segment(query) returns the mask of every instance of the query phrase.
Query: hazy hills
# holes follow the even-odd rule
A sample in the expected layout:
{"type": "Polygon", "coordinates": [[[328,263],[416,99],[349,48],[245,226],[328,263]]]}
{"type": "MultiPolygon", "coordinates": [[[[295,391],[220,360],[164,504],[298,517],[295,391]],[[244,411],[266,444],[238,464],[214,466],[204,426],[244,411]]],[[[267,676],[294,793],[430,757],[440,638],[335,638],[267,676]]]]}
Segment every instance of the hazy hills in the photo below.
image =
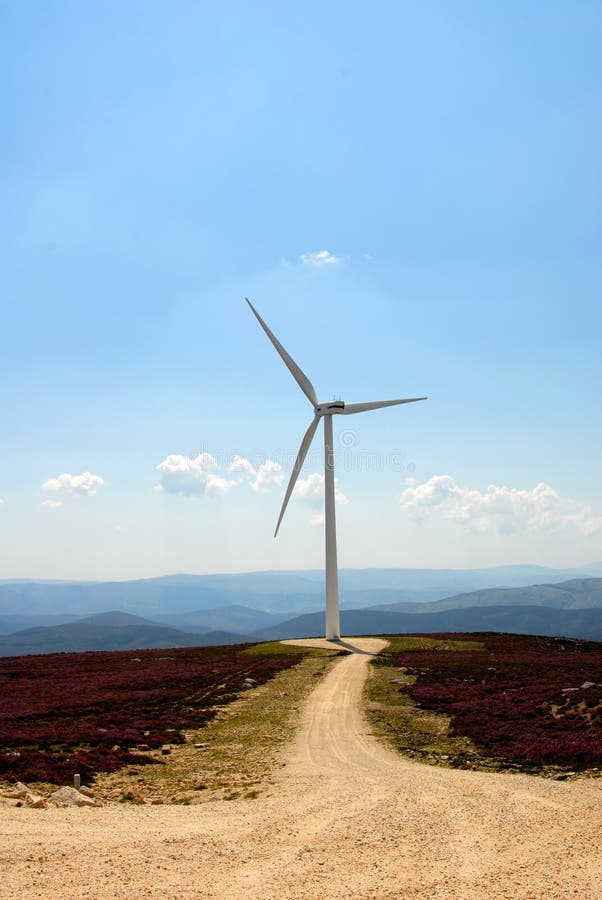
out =
{"type": "Polygon", "coordinates": [[[431,602],[408,603],[398,602],[375,605],[376,609],[405,612],[432,612],[455,609],[463,607],[506,606],[543,606],[551,608],[564,609],[602,608],[602,578],[591,578],[587,579],[574,579],[557,584],[540,584],[517,588],[493,588],[456,595],[431,602]]]}
{"type": "MultiPolygon", "coordinates": [[[[175,576],[124,583],[0,582],[0,656],[48,652],[198,646],[321,635],[324,625],[322,573],[269,572],[230,576],[175,576]],[[117,595],[122,601],[85,615],[77,615],[73,610],[89,604],[93,609],[117,595]],[[134,605],[168,610],[137,615],[123,607],[134,605]],[[250,597],[260,606],[245,603],[250,597]]],[[[483,588],[439,597],[445,583],[485,580],[525,581],[536,566],[481,570],[343,570],[341,583],[356,586],[344,592],[341,615],[343,633],[369,634],[411,632],[492,631],[602,639],[602,577],[558,579],[561,570],[543,570],[549,583],[483,588]],[[405,582],[419,587],[390,587],[405,582]],[[368,587],[371,578],[381,587],[368,587]]]]}
{"type": "Polygon", "coordinates": [[[243,634],[250,634],[261,628],[275,626],[289,617],[286,613],[277,614],[265,612],[241,605],[232,605],[225,607],[182,613],[161,614],[154,617],[154,621],[162,623],[186,632],[201,632],[218,629],[226,629],[243,634]]]}
{"type": "Polygon", "coordinates": [[[224,631],[212,631],[201,634],[186,633],[133,615],[117,611],[112,611],[66,624],[31,628],[0,638],[0,656],[8,656],[46,653],[115,650],[154,649],[208,645],[221,645],[241,642],[240,635],[224,631]]]}
{"type": "MultiPolygon", "coordinates": [[[[458,595],[428,603],[398,603],[377,605],[364,610],[342,610],[341,615],[342,630],[347,633],[374,634],[414,632],[499,631],[536,635],[577,637],[598,640],[602,640],[602,578],[572,579],[555,585],[534,585],[524,588],[491,589],[458,595]]],[[[283,637],[301,637],[320,634],[323,627],[323,614],[309,614],[286,621],[273,628],[263,629],[259,633],[263,639],[279,639],[283,637]]]]}
{"type": "MultiPolygon", "coordinates": [[[[80,617],[115,609],[150,618],[236,605],[287,617],[320,610],[323,605],[323,573],[318,570],[301,571],[275,571],[217,575],[172,575],[156,578],[117,582],[85,582],[16,580],[0,581],[0,618],[15,615],[46,616],[59,614],[80,617]]],[[[339,573],[342,608],[362,608],[382,603],[427,602],[485,589],[547,584],[600,575],[599,564],[579,570],[561,570],[532,566],[512,566],[478,569],[343,569],[339,573]]]]}
{"type": "MultiPolygon", "coordinates": [[[[602,609],[560,610],[551,608],[524,606],[511,607],[503,606],[490,606],[483,608],[476,607],[446,610],[432,613],[406,613],[375,610],[350,610],[341,612],[341,626],[343,634],[449,633],[454,632],[482,632],[493,631],[536,635],[574,637],[602,641],[602,609]]],[[[257,636],[264,640],[315,636],[323,633],[324,614],[314,613],[292,619],[274,628],[262,630],[257,636]]]]}

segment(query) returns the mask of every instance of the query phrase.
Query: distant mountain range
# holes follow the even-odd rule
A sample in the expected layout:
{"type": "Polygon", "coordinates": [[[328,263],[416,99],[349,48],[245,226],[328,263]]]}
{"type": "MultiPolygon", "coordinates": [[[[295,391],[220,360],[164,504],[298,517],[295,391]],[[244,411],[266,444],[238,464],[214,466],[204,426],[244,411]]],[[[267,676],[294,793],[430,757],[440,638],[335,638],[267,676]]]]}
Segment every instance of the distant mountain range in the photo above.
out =
{"type": "MultiPolygon", "coordinates": [[[[0,619],[15,615],[46,616],[56,615],[82,617],[115,609],[150,618],[236,606],[243,606],[286,618],[320,610],[323,606],[323,573],[319,570],[298,571],[294,570],[214,575],[171,575],[155,578],[118,582],[87,582],[12,580],[0,581],[0,619]]],[[[602,576],[602,564],[594,564],[578,570],[556,569],[525,565],[475,569],[341,569],[340,574],[341,607],[349,609],[364,608],[379,604],[433,601],[460,594],[492,588],[520,587],[536,584],[551,584],[577,578],[602,576]]]]}
{"type": "MultiPolygon", "coordinates": [[[[585,579],[574,579],[558,584],[535,585],[517,588],[491,589],[462,594],[427,603],[397,603],[376,605],[364,610],[341,610],[341,629],[348,634],[375,634],[421,632],[426,633],[476,631],[499,631],[536,635],[576,637],[602,641],[602,578],[585,579]]],[[[259,630],[258,635],[265,640],[311,636],[322,633],[324,615],[313,613],[285,621],[275,627],[259,630]]]]}
{"type": "Polygon", "coordinates": [[[602,608],[602,592],[600,588],[602,578],[590,578],[588,579],[574,579],[556,584],[540,584],[517,588],[494,588],[457,595],[427,603],[409,603],[399,602],[375,605],[372,609],[418,613],[423,612],[428,613],[465,607],[510,606],[541,606],[560,609],[602,608]]]}
{"type": "MultiPolygon", "coordinates": [[[[434,589],[417,590],[386,588],[359,588],[346,595],[360,597],[363,604],[369,598],[395,600],[355,609],[341,609],[342,633],[351,634],[424,633],[481,631],[498,631],[602,640],[602,578],[570,578],[564,582],[488,589],[465,592],[427,602],[418,598],[434,589]],[[399,601],[399,594],[416,598],[399,601]]],[[[8,613],[0,617],[0,656],[40,653],[197,646],[315,636],[323,633],[324,618],[321,582],[316,579],[315,605],[320,609],[292,617],[283,610],[279,613],[237,604],[158,614],[144,618],[119,609],[76,618],[73,613],[8,613]]],[[[174,576],[174,584],[168,579],[151,579],[151,590],[156,591],[156,581],[169,582],[166,588],[178,594],[178,580],[187,604],[195,576],[174,576]]],[[[359,573],[355,583],[366,578],[365,572],[377,572],[383,582],[390,583],[408,570],[346,570],[350,581],[359,573]]],[[[276,586],[283,586],[282,573],[251,573],[260,577],[254,581],[266,589],[273,574],[273,596],[277,599],[276,586]]],[[[46,584],[37,582],[12,582],[24,591],[34,585],[39,606],[46,584]]],[[[229,588],[201,588],[197,596],[206,597],[205,591],[233,594],[229,588]]],[[[511,580],[520,577],[513,566],[502,573],[511,580]]],[[[241,578],[241,591],[246,583],[243,576],[206,576],[210,578],[241,578]]],[[[299,573],[291,573],[293,588],[299,587],[299,573]]],[[[75,586],[69,583],[50,584],[58,590],[75,586]]],[[[477,572],[476,581],[487,571],[499,574],[499,570],[472,570],[477,572]]],[[[92,583],[93,594],[97,603],[99,584],[92,583]]],[[[426,570],[432,584],[438,576],[426,570]]],[[[9,585],[0,583],[0,594],[9,585]]],[[[83,589],[87,584],[77,583],[76,588],[83,589]]],[[[125,586],[146,582],[125,582],[125,586]]],[[[413,579],[419,570],[411,570],[413,579]]],[[[154,596],[163,597],[160,589],[154,596]]]]}
{"type": "Polygon", "coordinates": [[[115,650],[156,649],[191,646],[223,645],[243,642],[241,636],[228,631],[217,630],[194,634],[168,627],[140,617],[118,611],[110,611],[65,624],[31,628],[0,638],[0,656],[24,655],[46,653],[115,650]]]}
{"type": "MultiPolygon", "coordinates": [[[[447,633],[454,632],[500,632],[582,638],[592,640],[602,640],[602,608],[593,609],[565,610],[533,606],[489,606],[481,608],[477,607],[454,609],[430,613],[406,613],[367,609],[341,611],[341,628],[343,634],[447,633]]],[[[287,621],[274,628],[261,630],[254,639],[271,640],[315,636],[323,634],[324,614],[313,613],[287,621]]]]}

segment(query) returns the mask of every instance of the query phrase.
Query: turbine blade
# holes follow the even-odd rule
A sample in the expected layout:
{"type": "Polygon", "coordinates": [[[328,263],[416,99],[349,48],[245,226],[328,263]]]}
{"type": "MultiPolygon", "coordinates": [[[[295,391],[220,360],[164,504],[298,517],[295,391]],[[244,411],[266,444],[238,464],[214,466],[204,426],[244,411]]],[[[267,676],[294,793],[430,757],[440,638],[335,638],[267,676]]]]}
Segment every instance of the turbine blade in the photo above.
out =
{"type": "Polygon", "coordinates": [[[281,509],[274,535],[276,537],[282,520],[297,479],[302,467],[319,422],[319,416],[315,416],[305,434],[303,438],[295,461],[293,467],[281,509]]]}
{"type": "Polygon", "coordinates": [[[371,410],[425,400],[429,398],[423,397],[418,398],[414,398],[390,400],[358,403],[345,404],[344,408],[340,412],[346,415],[371,410]]]}
{"type": "Polygon", "coordinates": [[[314,407],[318,405],[317,395],[313,385],[281,344],[269,328],[247,298],[245,298],[252,311],[287,367],[302,390],[314,407]]]}

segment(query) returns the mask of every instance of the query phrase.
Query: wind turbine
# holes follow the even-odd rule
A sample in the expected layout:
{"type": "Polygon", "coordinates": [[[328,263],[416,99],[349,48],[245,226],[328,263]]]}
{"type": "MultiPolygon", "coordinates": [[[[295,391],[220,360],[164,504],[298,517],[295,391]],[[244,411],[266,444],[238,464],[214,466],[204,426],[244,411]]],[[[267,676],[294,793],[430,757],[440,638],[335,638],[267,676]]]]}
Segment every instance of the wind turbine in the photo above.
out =
{"type": "Polygon", "coordinates": [[[314,416],[301,442],[283,501],[274,535],[276,537],[286,509],[313,438],[321,418],[324,422],[324,471],[325,503],[325,557],[326,613],[325,636],[327,640],[340,640],[340,631],[336,531],[333,434],[332,415],[349,415],[371,410],[425,400],[427,397],[388,400],[347,404],[340,400],[324,403],[319,402],[313,385],[275,336],[247,298],[245,300],[299,386],[313,407],[314,416]]]}

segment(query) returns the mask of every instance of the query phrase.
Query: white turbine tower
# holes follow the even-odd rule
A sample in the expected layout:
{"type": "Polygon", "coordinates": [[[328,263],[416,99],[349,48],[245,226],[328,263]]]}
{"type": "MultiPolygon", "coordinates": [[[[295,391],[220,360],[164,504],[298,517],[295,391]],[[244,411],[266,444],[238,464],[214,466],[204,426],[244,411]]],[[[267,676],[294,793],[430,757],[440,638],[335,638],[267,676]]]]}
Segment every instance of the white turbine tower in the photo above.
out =
{"type": "Polygon", "coordinates": [[[301,442],[281,508],[274,536],[276,536],[299,474],[320,420],[324,419],[325,527],[325,571],[326,593],[326,616],[325,637],[329,640],[340,640],[339,604],[336,537],[334,464],[332,415],[346,415],[428,399],[424,397],[346,404],[340,400],[319,404],[313,385],[280,343],[247,298],[244,298],[280,356],[314,409],[314,417],[301,442]]]}

